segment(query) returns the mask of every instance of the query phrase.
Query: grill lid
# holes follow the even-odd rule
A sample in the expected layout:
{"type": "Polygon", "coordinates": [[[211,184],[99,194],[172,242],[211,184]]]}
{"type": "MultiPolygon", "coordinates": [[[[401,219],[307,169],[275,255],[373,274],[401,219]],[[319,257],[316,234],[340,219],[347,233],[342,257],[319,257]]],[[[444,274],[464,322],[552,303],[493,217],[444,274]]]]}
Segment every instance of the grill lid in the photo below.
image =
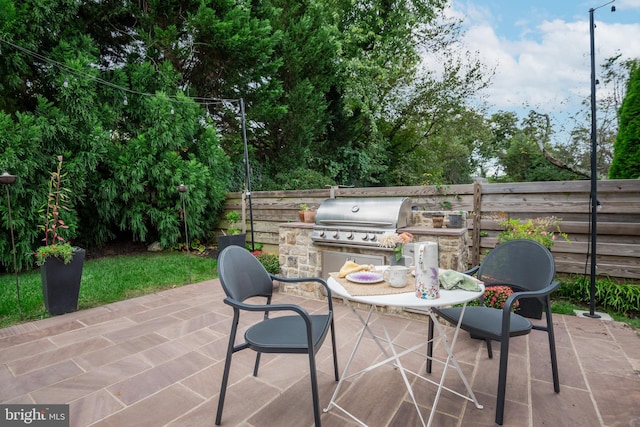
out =
{"type": "Polygon", "coordinates": [[[404,197],[389,197],[385,198],[349,198],[327,199],[319,207],[316,214],[316,222],[311,237],[315,244],[360,247],[373,247],[378,246],[378,240],[383,233],[396,231],[401,228],[411,225],[412,214],[411,209],[411,199],[404,197]]]}
{"type": "Polygon", "coordinates": [[[393,230],[411,225],[411,200],[407,197],[386,197],[382,198],[338,198],[325,200],[317,210],[315,226],[337,227],[344,228],[361,227],[393,230]]]}

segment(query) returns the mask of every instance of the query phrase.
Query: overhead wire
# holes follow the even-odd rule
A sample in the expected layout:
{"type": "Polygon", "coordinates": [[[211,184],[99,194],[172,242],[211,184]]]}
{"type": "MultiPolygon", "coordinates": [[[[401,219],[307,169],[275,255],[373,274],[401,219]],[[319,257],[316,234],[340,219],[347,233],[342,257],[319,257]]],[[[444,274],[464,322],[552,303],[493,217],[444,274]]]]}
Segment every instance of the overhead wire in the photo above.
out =
{"type": "MultiPolygon", "coordinates": [[[[124,92],[126,101],[126,93],[140,96],[157,98],[156,94],[138,91],[130,88],[119,85],[101,78],[70,67],[60,62],[26,48],[0,37],[0,42],[12,47],[26,54],[56,67],[72,75],[89,79],[108,87],[124,92]]],[[[205,105],[213,104],[214,105],[218,104],[226,106],[230,103],[235,103],[239,104],[240,98],[193,97],[189,97],[189,100],[182,100],[176,96],[167,95],[171,103],[189,103],[194,102],[205,105]]],[[[62,86],[67,87],[69,83],[68,76],[62,86]]]]}
{"type": "MultiPolygon", "coordinates": [[[[82,77],[123,92],[124,96],[123,101],[124,105],[128,105],[127,94],[140,96],[157,98],[156,94],[138,91],[108,81],[101,78],[70,67],[60,62],[26,48],[0,37],[0,48],[3,43],[26,54],[59,68],[71,75],[82,77]]],[[[206,117],[210,117],[209,105],[220,105],[225,108],[230,108],[229,104],[237,106],[240,115],[242,130],[242,138],[246,154],[247,150],[247,141],[245,125],[245,115],[244,100],[240,98],[191,97],[187,100],[183,100],[174,95],[167,95],[171,104],[187,104],[194,102],[205,107],[206,111],[206,117]]],[[[254,244],[253,237],[253,223],[252,206],[250,194],[250,190],[248,190],[249,198],[250,218],[252,241],[252,249],[254,244]]],[[[248,160],[245,153],[246,186],[250,189],[250,180],[248,160]]],[[[63,87],[68,87],[69,83],[69,79],[67,75],[63,83],[63,87]]],[[[172,105],[170,114],[176,114],[172,105]]]]}

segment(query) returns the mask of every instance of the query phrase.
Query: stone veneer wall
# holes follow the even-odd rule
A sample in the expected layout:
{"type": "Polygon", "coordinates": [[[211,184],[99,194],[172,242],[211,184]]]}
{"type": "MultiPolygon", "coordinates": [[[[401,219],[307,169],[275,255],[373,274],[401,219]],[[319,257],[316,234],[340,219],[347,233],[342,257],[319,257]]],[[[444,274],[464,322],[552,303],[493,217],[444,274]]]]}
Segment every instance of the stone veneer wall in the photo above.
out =
{"type": "MultiPolygon", "coordinates": [[[[286,223],[279,226],[279,252],[280,274],[285,277],[320,277],[322,269],[321,260],[321,254],[319,248],[312,243],[311,236],[313,229],[313,224],[303,223],[286,223]]],[[[280,283],[279,291],[318,299],[322,299],[324,296],[320,285],[309,282],[301,283],[280,283]]]]}
{"type": "MultiPolygon", "coordinates": [[[[287,223],[279,225],[279,258],[281,269],[281,275],[285,277],[322,277],[322,250],[337,250],[337,247],[315,245],[311,239],[314,224],[302,223],[287,223]]],[[[463,216],[463,227],[458,229],[440,228],[432,228],[431,217],[436,212],[419,211],[414,213],[413,218],[414,226],[401,229],[413,234],[415,243],[430,241],[438,243],[439,253],[439,263],[442,268],[463,271],[468,268],[468,233],[466,227],[466,215],[463,216]]],[[[321,286],[310,282],[301,283],[280,283],[280,292],[293,294],[321,300],[325,296],[321,286]]],[[[365,250],[346,248],[339,248],[340,251],[359,253],[369,253],[380,254],[379,250],[373,249],[365,250]]]]}

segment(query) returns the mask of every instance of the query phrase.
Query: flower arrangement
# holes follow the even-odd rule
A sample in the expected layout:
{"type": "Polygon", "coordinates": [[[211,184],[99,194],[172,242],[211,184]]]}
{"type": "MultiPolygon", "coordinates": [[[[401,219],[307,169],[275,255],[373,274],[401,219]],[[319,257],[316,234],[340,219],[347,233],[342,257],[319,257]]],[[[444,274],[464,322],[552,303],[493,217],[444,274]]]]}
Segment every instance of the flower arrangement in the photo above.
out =
{"type": "MultiPolygon", "coordinates": [[[[513,294],[513,290],[507,286],[487,286],[485,289],[484,296],[485,306],[500,309],[504,308],[504,305],[509,296],[513,294]]],[[[513,306],[513,310],[514,309],[519,306],[519,301],[516,301],[513,306]]]]}
{"type": "Polygon", "coordinates": [[[45,232],[44,242],[44,246],[39,247],[34,255],[36,264],[39,266],[43,265],[48,257],[56,257],[62,260],[66,264],[70,263],[75,249],[61,234],[61,231],[69,229],[69,227],[61,217],[61,211],[65,211],[69,212],[70,210],[65,204],[68,200],[68,190],[62,187],[63,178],[66,174],[61,174],[63,158],[62,156],[57,156],[58,162],[57,170],[51,173],[49,184],[49,188],[44,216],[44,225],[39,227],[45,232]]]}
{"type": "Polygon", "coordinates": [[[530,239],[535,241],[550,249],[554,244],[557,238],[560,237],[566,241],[570,242],[566,233],[562,233],[559,226],[562,219],[551,216],[549,217],[540,217],[523,222],[518,219],[508,219],[499,223],[500,226],[504,227],[504,231],[498,235],[498,242],[503,242],[516,239],[530,239]]]}
{"type": "Polygon", "coordinates": [[[394,232],[386,232],[379,238],[378,242],[378,246],[386,248],[392,248],[394,252],[396,261],[400,260],[402,256],[402,251],[404,244],[409,243],[413,240],[413,236],[411,233],[405,232],[398,234],[394,232]]]}

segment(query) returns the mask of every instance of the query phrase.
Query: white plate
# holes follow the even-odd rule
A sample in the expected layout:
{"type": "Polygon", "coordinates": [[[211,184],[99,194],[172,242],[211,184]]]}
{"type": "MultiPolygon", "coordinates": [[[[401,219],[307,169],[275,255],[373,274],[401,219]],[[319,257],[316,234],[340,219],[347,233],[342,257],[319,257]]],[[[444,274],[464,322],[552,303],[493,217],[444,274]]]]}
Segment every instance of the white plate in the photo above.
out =
{"type": "Polygon", "coordinates": [[[351,273],[346,276],[346,279],[352,282],[362,284],[372,284],[381,282],[385,279],[382,274],[371,272],[354,272],[356,273],[351,273]]]}

